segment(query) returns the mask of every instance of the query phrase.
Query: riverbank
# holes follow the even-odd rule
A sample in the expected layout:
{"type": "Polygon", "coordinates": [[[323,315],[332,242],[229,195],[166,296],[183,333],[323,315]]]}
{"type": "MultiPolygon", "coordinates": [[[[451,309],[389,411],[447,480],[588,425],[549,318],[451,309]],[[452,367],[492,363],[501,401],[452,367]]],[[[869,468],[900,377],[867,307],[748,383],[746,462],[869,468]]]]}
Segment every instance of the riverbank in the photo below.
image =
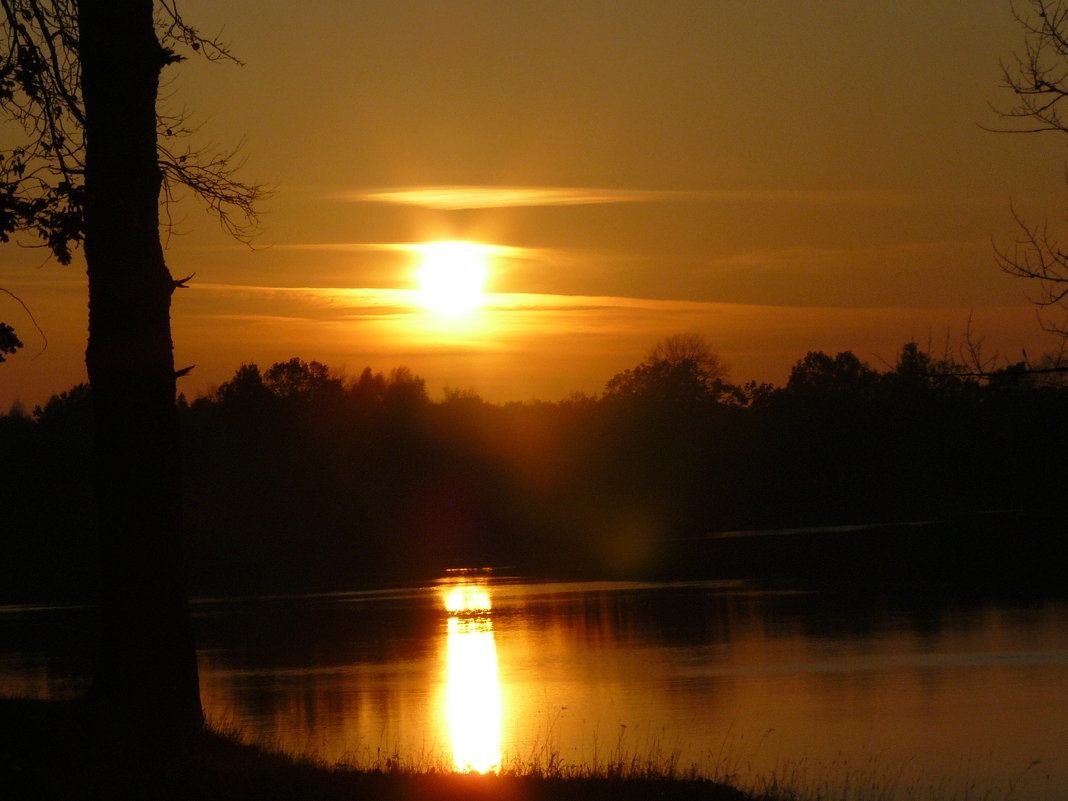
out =
{"type": "Polygon", "coordinates": [[[664,799],[668,801],[766,801],[715,781],[654,771],[591,772],[587,775],[547,775],[544,770],[487,775],[397,769],[388,761],[378,769],[360,770],[314,764],[239,743],[226,736],[207,731],[190,740],[164,748],[128,738],[102,738],[94,734],[94,728],[78,704],[0,698],[0,783],[4,797],[39,801],[87,799],[177,801],[181,800],[318,801],[461,801],[504,799],[511,801],[617,801],[664,799]]]}
{"type": "Polygon", "coordinates": [[[720,532],[676,541],[674,578],[679,574],[708,579],[748,579],[766,586],[826,588],[889,586],[898,594],[917,591],[958,595],[962,593],[1060,595],[1064,590],[1062,566],[1068,558],[1068,538],[1063,535],[1063,513],[1059,510],[1034,509],[959,514],[942,519],[905,522],[720,532]]]}

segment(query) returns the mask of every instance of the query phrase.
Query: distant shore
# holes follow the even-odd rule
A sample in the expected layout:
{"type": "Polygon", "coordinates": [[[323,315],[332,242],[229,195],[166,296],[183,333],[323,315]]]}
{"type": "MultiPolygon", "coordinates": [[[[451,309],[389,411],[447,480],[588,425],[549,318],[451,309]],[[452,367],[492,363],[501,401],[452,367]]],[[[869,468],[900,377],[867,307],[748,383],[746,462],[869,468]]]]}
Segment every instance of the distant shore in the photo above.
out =
{"type": "Polygon", "coordinates": [[[1068,560],[1068,538],[1063,533],[1063,517],[1053,511],[1005,511],[960,514],[940,520],[722,532],[677,541],[673,562],[693,575],[700,571],[703,578],[743,578],[774,584],[786,583],[797,586],[890,585],[924,591],[967,590],[1022,593],[1064,592],[1062,565],[1068,560]]]}

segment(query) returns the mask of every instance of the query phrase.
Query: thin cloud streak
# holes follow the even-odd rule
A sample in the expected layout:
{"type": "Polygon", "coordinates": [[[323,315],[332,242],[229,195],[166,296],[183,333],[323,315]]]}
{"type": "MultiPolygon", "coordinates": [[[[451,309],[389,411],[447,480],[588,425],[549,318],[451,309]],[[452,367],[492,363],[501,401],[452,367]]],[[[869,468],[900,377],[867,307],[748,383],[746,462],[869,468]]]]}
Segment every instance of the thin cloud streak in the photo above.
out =
{"type": "Polygon", "coordinates": [[[765,268],[792,267],[805,264],[850,261],[854,264],[880,270],[882,264],[874,258],[907,255],[938,255],[959,252],[966,248],[987,247],[989,242],[978,238],[970,240],[905,241],[892,244],[867,247],[824,247],[800,246],[771,249],[755,249],[709,258],[708,263],[713,266],[761,267],[765,268]]]}
{"type": "MultiPolygon", "coordinates": [[[[586,187],[495,186],[452,185],[380,189],[360,189],[329,195],[330,199],[348,202],[380,203],[411,206],[447,211],[507,208],[644,203],[683,203],[764,202],[827,205],[844,203],[867,206],[904,206],[932,200],[930,196],[919,196],[912,193],[884,190],[834,190],[740,189],[706,190],[633,189],[586,187]]],[[[939,198],[943,202],[951,198],[939,198]]]]}
{"type": "MultiPolygon", "coordinates": [[[[419,254],[425,249],[427,242],[377,243],[365,243],[338,242],[334,243],[291,243],[272,246],[276,250],[322,252],[389,252],[409,254],[419,254]]],[[[557,251],[547,248],[515,246],[478,242],[479,246],[490,256],[508,259],[532,259],[556,255],[557,251]]]]}
{"type": "MultiPolygon", "coordinates": [[[[512,316],[543,315],[559,321],[572,316],[577,321],[588,315],[607,315],[684,317],[692,322],[706,315],[757,318],[765,332],[779,327],[785,319],[819,317],[847,318],[851,316],[907,319],[911,318],[940,319],[951,325],[968,316],[969,309],[964,307],[920,308],[893,307],[889,308],[842,307],[813,305],[779,305],[756,303],[528,293],[486,293],[483,305],[467,317],[473,318],[498,316],[500,320],[512,316]]],[[[352,323],[361,319],[443,319],[448,326],[450,319],[425,310],[416,289],[324,287],[279,287],[229,284],[200,284],[206,292],[198,301],[191,301],[187,317],[256,320],[305,320],[323,323],[352,323]]],[[[994,314],[1021,313],[1020,308],[991,305],[979,310],[994,314]]]]}
{"type": "Polygon", "coordinates": [[[697,193],[667,190],[637,190],[573,187],[464,186],[427,186],[401,189],[387,189],[347,192],[334,197],[351,202],[373,202],[417,206],[437,210],[452,210],[552,206],[591,205],[621,203],[678,201],[693,198],[697,193]]]}
{"type": "MultiPolygon", "coordinates": [[[[417,290],[384,288],[286,287],[222,284],[199,284],[196,288],[216,296],[215,300],[231,303],[235,296],[240,296],[243,302],[288,306],[285,314],[269,315],[289,318],[302,317],[321,319],[325,316],[342,319],[354,316],[378,316],[392,314],[426,313],[421,304],[421,293],[417,290]]],[[[694,311],[726,305],[694,301],[665,300],[607,296],[568,295],[540,293],[486,293],[484,302],[476,313],[509,312],[584,312],[617,309],[642,309],[662,311],[694,311]]],[[[206,296],[202,296],[205,305],[215,305],[206,296]]],[[[243,317],[257,317],[262,315],[245,313],[243,317]]]]}

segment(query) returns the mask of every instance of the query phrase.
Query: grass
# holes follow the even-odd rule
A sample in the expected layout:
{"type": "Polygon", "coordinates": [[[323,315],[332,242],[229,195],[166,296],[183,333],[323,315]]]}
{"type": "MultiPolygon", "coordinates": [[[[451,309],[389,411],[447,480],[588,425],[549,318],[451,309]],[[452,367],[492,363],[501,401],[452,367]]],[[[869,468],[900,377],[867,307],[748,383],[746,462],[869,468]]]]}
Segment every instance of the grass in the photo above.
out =
{"type": "Polygon", "coordinates": [[[475,801],[503,799],[507,801],[620,801],[658,799],[669,801],[760,801],[756,797],[715,781],[693,776],[686,778],[653,769],[652,764],[618,762],[608,770],[569,771],[559,764],[538,769],[512,764],[496,775],[457,774],[437,766],[415,766],[391,755],[375,767],[329,766],[290,757],[238,742],[233,736],[206,731],[191,740],[165,748],[127,738],[101,738],[94,735],[93,726],[77,703],[10,699],[0,701],[0,796],[13,799],[104,799],[148,801],[246,799],[260,801],[342,801],[475,801]]]}
{"type": "Polygon", "coordinates": [[[551,746],[506,762],[499,772],[487,775],[454,773],[446,759],[431,752],[409,756],[368,748],[335,765],[287,755],[241,742],[235,732],[204,731],[190,740],[164,747],[119,736],[100,738],[79,703],[0,698],[0,799],[56,800],[104,799],[148,801],[249,799],[259,801],[496,801],[633,801],[652,799],[667,801],[1009,801],[1028,797],[1020,781],[1034,775],[1035,761],[999,792],[974,786],[954,787],[944,780],[885,764],[875,756],[856,764],[840,758],[828,765],[801,761],[758,775],[751,763],[754,756],[736,743],[725,743],[720,758],[701,773],[694,767],[683,767],[678,750],[664,750],[656,743],[644,757],[631,751],[621,735],[601,761],[583,765],[567,764],[551,746]]]}

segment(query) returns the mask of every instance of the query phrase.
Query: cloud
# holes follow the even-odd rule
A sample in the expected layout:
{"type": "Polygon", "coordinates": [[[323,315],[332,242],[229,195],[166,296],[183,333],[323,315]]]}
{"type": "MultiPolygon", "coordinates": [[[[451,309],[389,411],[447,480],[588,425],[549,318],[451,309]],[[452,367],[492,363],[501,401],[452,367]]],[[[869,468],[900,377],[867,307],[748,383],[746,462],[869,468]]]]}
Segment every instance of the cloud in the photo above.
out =
{"type": "Polygon", "coordinates": [[[787,203],[811,205],[828,205],[845,204],[880,207],[911,205],[933,199],[905,192],[858,189],[727,189],[699,190],[629,189],[586,187],[436,185],[419,187],[360,189],[333,194],[329,198],[349,202],[379,203],[414,206],[436,210],[448,210],[645,203],[787,203]]]}
{"type": "MultiPolygon", "coordinates": [[[[203,317],[255,320],[272,319],[346,320],[368,318],[426,316],[417,291],[404,289],[329,287],[276,287],[224,284],[197,284],[198,292],[186,297],[187,313],[203,317]]],[[[614,310],[675,312],[704,310],[710,305],[699,301],[662,300],[626,297],[571,295],[536,293],[486,293],[481,315],[604,312],[614,310]]]]}
{"type": "MultiPolygon", "coordinates": [[[[292,243],[273,246],[275,250],[326,252],[389,252],[411,254],[421,254],[427,247],[427,242],[364,243],[336,242],[334,243],[292,243]]],[[[489,256],[508,259],[521,259],[542,258],[559,253],[555,250],[547,248],[539,248],[483,243],[477,243],[478,247],[489,256]]]]}
{"type": "Polygon", "coordinates": [[[576,187],[469,186],[428,186],[397,189],[360,190],[339,194],[335,198],[353,202],[373,202],[417,206],[438,210],[486,209],[493,208],[588,205],[627,203],[643,203],[685,200],[695,197],[700,193],[669,190],[643,190],[576,187]]]}
{"type": "Polygon", "coordinates": [[[882,269],[889,257],[909,257],[944,261],[953,254],[970,253],[977,248],[988,248],[987,240],[973,239],[954,240],[908,241],[862,247],[823,247],[799,246],[768,249],[761,248],[741,251],[709,259],[708,263],[713,266],[736,267],[786,267],[793,268],[806,265],[828,265],[848,263],[852,266],[882,269]]]}
{"type": "Polygon", "coordinates": [[[312,251],[337,252],[367,252],[398,251],[406,249],[403,244],[389,243],[364,243],[342,242],[333,242],[331,243],[290,243],[273,245],[271,250],[312,251]]]}

